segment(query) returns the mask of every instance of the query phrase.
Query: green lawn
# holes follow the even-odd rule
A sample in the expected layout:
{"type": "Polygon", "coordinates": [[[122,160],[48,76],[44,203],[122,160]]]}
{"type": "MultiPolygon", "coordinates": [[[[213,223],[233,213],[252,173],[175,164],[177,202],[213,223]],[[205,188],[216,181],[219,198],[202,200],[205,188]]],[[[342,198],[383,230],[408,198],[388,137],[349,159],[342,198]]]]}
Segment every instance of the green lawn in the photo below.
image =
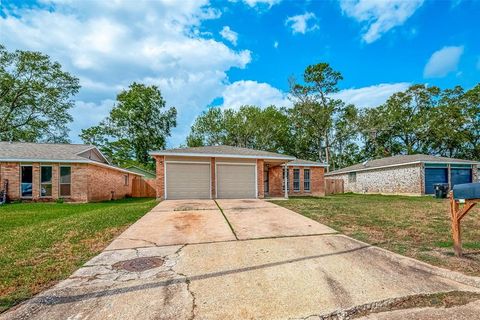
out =
{"type": "Polygon", "coordinates": [[[277,204],[286,207],[333,228],[352,237],[387,249],[405,255],[439,266],[448,268],[468,274],[480,276],[480,206],[472,210],[462,221],[462,235],[465,257],[461,259],[455,257],[453,253],[447,200],[439,200],[429,197],[417,197],[395,196],[348,194],[342,194],[318,198],[292,198],[288,200],[273,201],[277,204]]]}
{"type": "Polygon", "coordinates": [[[156,205],[156,201],[151,199],[125,199],[115,201],[84,204],[30,203],[19,203],[0,206],[0,312],[1,312],[43,290],[68,276],[88,260],[99,253],[117,235],[156,205]]]}

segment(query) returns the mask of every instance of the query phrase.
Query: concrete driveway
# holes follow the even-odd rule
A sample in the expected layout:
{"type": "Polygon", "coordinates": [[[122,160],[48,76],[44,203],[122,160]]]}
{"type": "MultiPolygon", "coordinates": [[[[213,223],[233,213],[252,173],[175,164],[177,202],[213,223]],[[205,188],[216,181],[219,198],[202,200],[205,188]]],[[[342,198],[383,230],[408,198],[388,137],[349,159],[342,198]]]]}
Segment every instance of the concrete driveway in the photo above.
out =
{"type": "Polygon", "coordinates": [[[325,226],[270,203],[259,200],[219,200],[209,201],[164,201],[118,237],[105,251],[87,263],[68,279],[7,313],[0,315],[0,319],[305,319],[315,319],[327,314],[337,319],[360,310],[366,316],[380,306],[394,305],[403,299],[442,292],[463,291],[470,295],[480,291],[480,279],[437,268],[346,237],[325,226]]]}

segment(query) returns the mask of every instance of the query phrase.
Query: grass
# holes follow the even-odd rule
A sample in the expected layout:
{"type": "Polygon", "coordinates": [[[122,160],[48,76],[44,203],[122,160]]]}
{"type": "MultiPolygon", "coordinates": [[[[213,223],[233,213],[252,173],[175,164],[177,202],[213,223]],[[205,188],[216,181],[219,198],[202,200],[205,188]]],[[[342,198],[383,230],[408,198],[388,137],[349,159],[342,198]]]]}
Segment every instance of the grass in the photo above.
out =
{"type": "Polygon", "coordinates": [[[111,240],[148,211],[156,204],[156,200],[136,198],[106,202],[82,204],[32,203],[19,203],[0,206],[0,312],[1,312],[47,288],[67,277],[84,263],[104,249],[111,240]]]}
{"type": "Polygon", "coordinates": [[[379,246],[398,253],[418,259],[437,266],[444,267],[472,275],[480,276],[480,206],[473,209],[462,221],[462,238],[465,258],[456,258],[453,253],[450,224],[450,219],[447,200],[440,200],[429,197],[417,197],[374,195],[346,194],[340,194],[318,198],[293,198],[289,200],[273,201],[277,204],[288,208],[329,226],[347,235],[362,241],[379,246]]]}

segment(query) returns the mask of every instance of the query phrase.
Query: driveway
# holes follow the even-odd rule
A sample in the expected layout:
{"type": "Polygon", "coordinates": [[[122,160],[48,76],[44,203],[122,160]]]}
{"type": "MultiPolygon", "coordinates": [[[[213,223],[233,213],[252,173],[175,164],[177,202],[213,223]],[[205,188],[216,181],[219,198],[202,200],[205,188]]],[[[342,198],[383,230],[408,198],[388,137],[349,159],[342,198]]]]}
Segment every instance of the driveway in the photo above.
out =
{"type": "Polygon", "coordinates": [[[7,313],[1,315],[0,319],[256,319],[314,319],[332,313],[339,315],[358,312],[366,316],[380,306],[398,305],[399,301],[413,297],[425,297],[440,292],[464,292],[472,301],[480,290],[480,279],[434,267],[355,240],[337,233],[332,229],[276,205],[260,200],[209,200],[205,201],[164,201],[124,232],[102,253],[88,262],[68,279],[7,313]]]}

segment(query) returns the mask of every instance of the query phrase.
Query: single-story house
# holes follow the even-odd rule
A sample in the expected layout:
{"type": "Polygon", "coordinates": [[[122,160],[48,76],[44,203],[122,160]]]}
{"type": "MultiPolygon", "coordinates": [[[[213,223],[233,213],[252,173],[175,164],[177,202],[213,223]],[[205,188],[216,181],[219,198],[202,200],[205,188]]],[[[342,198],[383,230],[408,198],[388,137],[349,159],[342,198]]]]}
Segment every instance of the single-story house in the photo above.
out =
{"type": "Polygon", "coordinates": [[[479,162],[466,160],[419,154],[413,155],[401,155],[368,161],[348,167],[330,172],[326,174],[326,178],[337,179],[343,179],[345,192],[366,193],[398,194],[415,195],[425,195],[434,194],[434,184],[439,183],[448,183],[452,189],[455,184],[468,183],[478,181],[479,177],[479,162]]]}
{"type": "Polygon", "coordinates": [[[55,144],[4,142],[0,142],[0,191],[3,187],[4,181],[8,179],[8,191],[7,195],[10,200],[24,199],[34,201],[50,201],[62,198],[66,201],[79,202],[98,201],[122,198],[131,194],[133,177],[140,177],[140,174],[113,166],[99,150],[94,146],[82,144],[55,144]]]}
{"type": "Polygon", "coordinates": [[[149,153],[156,159],[157,193],[157,198],[164,199],[189,199],[242,198],[284,197],[299,195],[323,196],[325,194],[324,187],[324,174],[327,164],[303,160],[299,160],[294,157],[282,154],[245,148],[226,146],[206,146],[204,147],[184,148],[156,151],[149,153]],[[287,190],[285,190],[285,179],[287,183],[287,190]]]}
{"type": "Polygon", "coordinates": [[[156,178],[156,174],[155,173],[140,167],[132,165],[133,166],[129,166],[125,167],[126,170],[137,173],[141,175],[146,179],[154,179],[156,178]]]}

